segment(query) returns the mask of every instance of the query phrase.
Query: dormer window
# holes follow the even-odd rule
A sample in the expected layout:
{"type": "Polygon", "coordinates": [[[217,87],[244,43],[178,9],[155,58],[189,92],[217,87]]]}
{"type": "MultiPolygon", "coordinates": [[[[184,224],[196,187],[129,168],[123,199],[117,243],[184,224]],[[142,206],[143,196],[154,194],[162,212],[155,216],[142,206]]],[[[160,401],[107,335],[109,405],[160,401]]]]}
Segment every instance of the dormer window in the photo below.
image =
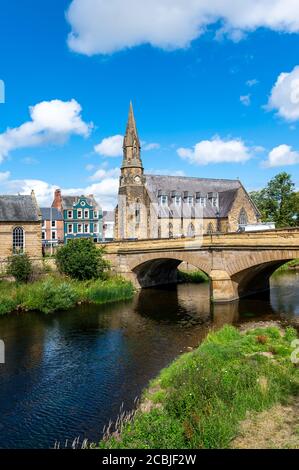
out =
{"type": "Polygon", "coordinates": [[[169,205],[168,204],[168,196],[166,195],[161,195],[160,198],[160,205],[165,206],[169,205]]]}
{"type": "Polygon", "coordinates": [[[177,195],[174,197],[174,202],[176,206],[180,206],[181,204],[181,196],[177,195]]]}
{"type": "Polygon", "coordinates": [[[218,193],[213,192],[208,194],[208,198],[212,206],[213,207],[218,208],[219,206],[219,200],[218,193]]]}
{"type": "Polygon", "coordinates": [[[187,204],[190,206],[194,205],[193,204],[194,199],[193,196],[188,196],[187,199],[187,204]]]}
{"type": "Polygon", "coordinates": [[[200,205],[201,207],[205,207],[206,205],[206,201],[207,199],[205,194],[200,193],[196,193],[196,203],[200,205]]]}

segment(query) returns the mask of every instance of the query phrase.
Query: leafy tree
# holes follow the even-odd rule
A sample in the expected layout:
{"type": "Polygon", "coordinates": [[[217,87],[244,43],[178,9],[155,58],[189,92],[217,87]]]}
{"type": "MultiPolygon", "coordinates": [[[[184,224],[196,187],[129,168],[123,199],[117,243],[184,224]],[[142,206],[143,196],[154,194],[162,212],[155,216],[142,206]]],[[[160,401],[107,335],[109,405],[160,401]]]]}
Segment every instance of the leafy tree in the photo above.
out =
{"type": "Polygon", "coordinates": [[[108,262],[104,260],[103,256],[104,250],[96,246],[92,239],[82,239],[69,240],[67,244],[59,249],[56,255],[56,260],[57,266],[60,272],[78,280],[89,280],[95,278],[102,278],[109,265],[108,262]]]}
{"type": "Polygon", "coordinates": [[[33,270],[32,264],[30,259],[27,254],[18,254],[10,257],[8,261],[7,273],[15,278],[17,282],[28,282],[32,274],[33,270]]]}
{"type": "Polygon", "coordinates": [[[271,221],[275,222],[277,228],[290,226],[294,226],[298,223],[296,217],[298,213],[298,197],[294,191],[294,184],[291,179],[291,176],[285,172],[281,172],[269,181],[268,186],[260,191],[257,191],[250,194],[256,204],[261,214],[263,221],[271,221]]]}

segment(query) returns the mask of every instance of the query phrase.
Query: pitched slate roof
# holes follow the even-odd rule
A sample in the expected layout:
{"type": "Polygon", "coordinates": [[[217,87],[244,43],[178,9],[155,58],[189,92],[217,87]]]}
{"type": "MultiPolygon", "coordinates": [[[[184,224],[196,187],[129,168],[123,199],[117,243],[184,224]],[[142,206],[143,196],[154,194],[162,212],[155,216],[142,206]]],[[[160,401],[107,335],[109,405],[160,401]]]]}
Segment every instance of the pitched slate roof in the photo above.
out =
{"type": "Polygon", "coordinates": [[[15,196],[9,195],[0,195],[0,222],[36,222],[40,220],[39,208],[34,200],[31,196],[23,196],[19,195],[15,196]]]}
{"type": "MultiPolygon", "coordinates": [[[[158,202],[158,198],[160,194],[167,195],[170,199],[174,195],[180,195],[183,200],[186,195],[192,196],[196,199],[196,195],[200,193],[200,196],[205,197],[210,193],[217,193],[219,196],[219,216],[223,218],[227,216],[235,199],[238,189],[242,187],[240,180],[215,179],[175,176],[145,175],[146,179],[146,187],[149,193],[152,202],[158,202]]],[[[211,202],[207,198],[205,207],[203,207],[203,217],[208,218],[216,218],[217,208],[212,206],[211,202]]],[[[172,217],[180,216],[181,210],[173,207],[172,217]]],[[[162,208],[160,216],[170,217],[168,211],[162,208]]],[[[190,217],[191,213],[185,215],[190,217]]],[[[190,208],[190,211],[195,210],[190,208]]]]}
{"type": "Polygon", "coordinates": [[[82,195],[80,196],[62,196],[62,205],[63,209],[72,209],[74,205],[75,205],[78,203],[79,199],[83,197],[87,199],[89,205],[91,205],[99,209],[100,207],[99,205],[93,196],[89,196],[87,197],[82,195]]]}
{"type": "Polygon", "coordinates": [[[104,224],[106,222],[114,222],[115,220],[115,215],[114,211],[103,211],[103,220],[104,224]]]}
{"type": "Polygon", "coordinates": [[[63,219],[62,214],[58,209],[54,208],[47,207],[45,208],[41,208],[42,220],[51,220],[62,221],[63,219]]]}

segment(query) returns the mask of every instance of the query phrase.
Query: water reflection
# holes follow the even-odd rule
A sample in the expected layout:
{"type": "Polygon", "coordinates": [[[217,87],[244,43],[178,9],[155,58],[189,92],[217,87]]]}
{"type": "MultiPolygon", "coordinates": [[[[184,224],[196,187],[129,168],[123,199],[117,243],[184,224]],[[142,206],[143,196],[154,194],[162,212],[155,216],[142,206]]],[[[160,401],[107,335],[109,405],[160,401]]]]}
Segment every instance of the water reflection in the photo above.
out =
{"type": "Polygon", "coordinates": [[[47,316],[38,314],[12,315],[0,319],[0,338],[5,340],[7,364],[0,367],[0,448],[33,447],[51,447],[56,439],[63,441],[79,436],[95,440],[99,439],[104,424],[115,418],[123,401],[126,408],[131,408],[135,398],[152,378],[181,352],[198,345],[211,328],[220,328],[223,324],[267,318],[279,318],[279,312],[293,322],[299,312],[298,275],[283,276],[273,280],[271,296],[211,306],[209,300],[209,290],[207,285],[181,285],[176,288],[143,290],[133,301],[104,306],[84,306],[70,311],[47,316]]]}

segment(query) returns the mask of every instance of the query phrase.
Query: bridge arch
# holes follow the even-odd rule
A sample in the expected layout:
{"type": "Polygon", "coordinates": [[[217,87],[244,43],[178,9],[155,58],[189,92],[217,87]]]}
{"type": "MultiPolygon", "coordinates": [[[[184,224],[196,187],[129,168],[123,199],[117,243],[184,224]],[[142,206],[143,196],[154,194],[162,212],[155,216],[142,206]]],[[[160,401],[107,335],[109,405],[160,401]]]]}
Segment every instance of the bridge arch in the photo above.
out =
{"type": "Polygon", "coordinates": [[[142,287],[151,287],[159,285],[164,285],[178,282],[178,268],[183,261],[202,271],[209,276],[212,267],[204,260],[195,259],[183,253],[176,253],[170,254],[162,253],[160,254],[149,254],[138,258],[138,260],[132,260],[130,263],[130,268],[135,275],[138,283],[142,287]]]}
{"type": "Polygon", "coordinates": [[[285,250],[271,251],[266,250],[266,251],[257,252],[246,256],[243,255],[242,260],[232,263],[228,267],[228,272],[230,275],[236,291],[237,297],[244,297],[259,292],[269,290],[270,286],[270,278],[277,269],[286,263],[298,257],[298,250],[285,250]]]}

